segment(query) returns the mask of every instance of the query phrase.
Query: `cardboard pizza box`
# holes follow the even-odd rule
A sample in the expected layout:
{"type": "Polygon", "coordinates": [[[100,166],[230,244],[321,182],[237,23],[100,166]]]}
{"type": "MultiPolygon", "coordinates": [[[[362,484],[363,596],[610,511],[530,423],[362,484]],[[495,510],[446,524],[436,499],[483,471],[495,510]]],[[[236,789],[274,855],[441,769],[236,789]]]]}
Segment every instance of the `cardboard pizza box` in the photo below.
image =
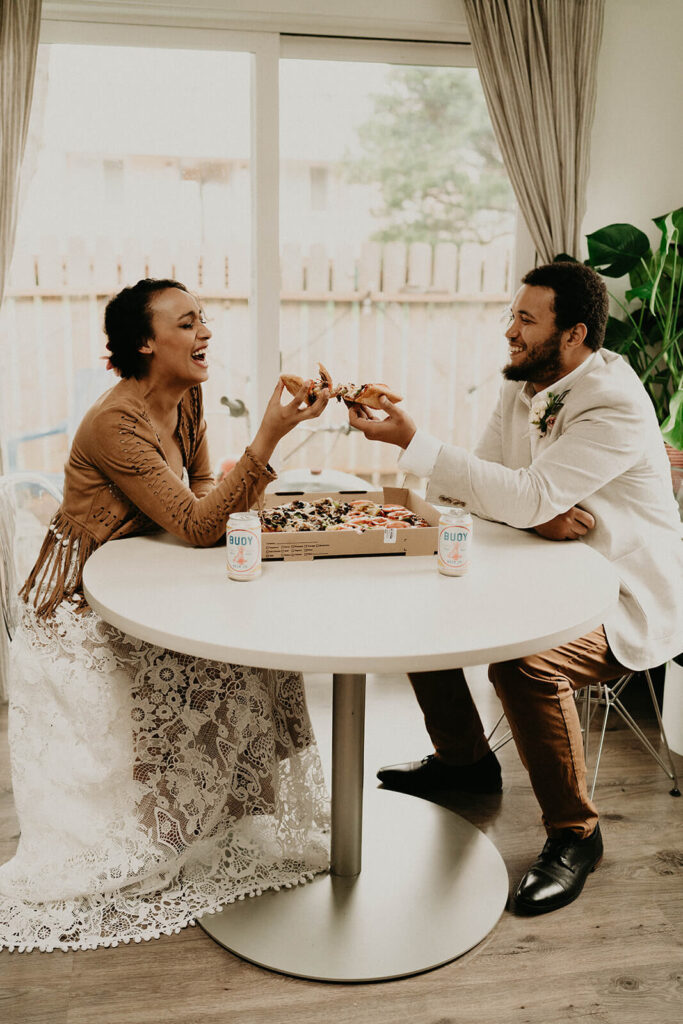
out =
{"type": "Polygon", "coordinates": [[[423,517],[431,526],[422,528],[369,529],[361,533],[354,531],[318,531],[262,533],[262,560],[309,560],[327,557],[349,557],[367,555],[433,555],[437,549],[439,512],[416,493],[406,488],[386,487],[382,491],[352,492],[354,491],[266,494],[263,506],[270,508],[295,500],[314,501],[327,497],[339,500],[351,501],[361,498],[381,504],[395,504],[402,505],[423,517]]]}

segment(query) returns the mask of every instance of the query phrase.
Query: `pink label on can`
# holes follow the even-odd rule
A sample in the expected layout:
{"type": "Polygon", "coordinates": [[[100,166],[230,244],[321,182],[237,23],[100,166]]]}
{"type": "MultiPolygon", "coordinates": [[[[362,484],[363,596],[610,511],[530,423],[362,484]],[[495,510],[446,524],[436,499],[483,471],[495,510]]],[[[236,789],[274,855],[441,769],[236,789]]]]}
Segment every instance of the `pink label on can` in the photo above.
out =
{"type": "Polygon", "coordinates": [[[241,528],[229,530],[226,536],[229,571],[246,575],[250,572],[261,562],[261,552],[260,533],[241,528]]]}
{"type": "Polygon", "coordinates": [[[451,568],[461,568],[467,563],[469,556],[469,544],[471,536],[471,527],[464,525],[450,525],[440,527],[438,545],[438,559],[444,565],[451,568]]]}

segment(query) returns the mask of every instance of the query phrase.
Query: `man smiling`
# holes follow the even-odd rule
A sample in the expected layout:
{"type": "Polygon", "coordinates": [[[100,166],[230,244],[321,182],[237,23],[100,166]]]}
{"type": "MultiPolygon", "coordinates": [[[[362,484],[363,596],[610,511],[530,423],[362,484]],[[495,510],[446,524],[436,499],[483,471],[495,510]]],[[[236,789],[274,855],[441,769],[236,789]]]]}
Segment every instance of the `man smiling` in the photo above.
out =
{"type": "MultiPolygon", "coordinates": [[[[672,491],[668,462],[652,404],[633,370],[617,354],[602,349],[608,310],[605,284],[595,272],[578,263],[560,262],[532,269],[514,299],[508,329],[509,357],[497,406],[474,454],[423,433],[403,410],[386,402],[382,421],[360,406],[349,409],[350,423],[370,438],[402,447],[401,468],[428,480],[427,498],[439,505],[463,506],[473,513],[557,540],[582,539],[611,561],[620,579],[619,605],[598,630],[555,649],[489,666],[489,675],[501,700],[519,752],[540,805],[548,838],[541,854],[517,885],[512,904],[518,914],[537,914],[556,909],[576,899],[604,852],[597,811],[588,795],[581,729],[573,695],[581,687],[661,664],[679,653],[683,646],[682,549],[678,511],[672,491]]],[[[435,752],[419,762],[392,766],[377,773],[385,787],[425,796],[440,791],[499,792],[502,786],[499,762],[491,751],[461,670],[410,675],[435,752]]]]}

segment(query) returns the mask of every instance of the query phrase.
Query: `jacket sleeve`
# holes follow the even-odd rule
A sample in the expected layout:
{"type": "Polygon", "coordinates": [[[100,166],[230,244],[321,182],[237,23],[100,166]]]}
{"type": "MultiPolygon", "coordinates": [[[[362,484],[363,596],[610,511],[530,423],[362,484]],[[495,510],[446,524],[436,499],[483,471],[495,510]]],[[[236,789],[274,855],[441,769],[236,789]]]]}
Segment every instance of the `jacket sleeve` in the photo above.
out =
{"type": "MultiPolygon", "coordinates": [[[[230,512],[247,510],[268,481],[275,478],[275,474],[254,457],[249,448],[222,481],[201,497],[185,486],[168,465],[151,425],[140,415],[126,410],[109,409],[94,418],[91,429],[90,445],[93,460],[101,472],[116,485],[134,506],[165,530],[196,546],[211,546],[222,537],[230,512]]],[[[208,455],[205,436],[198,446],[188,474],[205,486],[208,468],[208,455]]]]}
{"type": "Polygon", "coordinates": [[[600,406],[582,410],[569,422],[559,438],[546,445],[527,468],[512,469],[483,459],[454,446],[443,446],[427,489],[427,499],[440,492],[446,493],[461,501],[473,512],[519,528],[528,528],[546,522],[584,500],[635,465],[643,454],[643,412],[622,396],[612,393],[600,406]]]}

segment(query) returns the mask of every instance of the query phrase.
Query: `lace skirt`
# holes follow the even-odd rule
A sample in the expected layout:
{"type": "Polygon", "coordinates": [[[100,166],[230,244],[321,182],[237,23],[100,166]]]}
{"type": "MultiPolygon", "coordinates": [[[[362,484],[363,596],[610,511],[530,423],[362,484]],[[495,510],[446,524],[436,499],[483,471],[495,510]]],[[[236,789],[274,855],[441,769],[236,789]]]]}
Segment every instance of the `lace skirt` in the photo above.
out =
{"type": "Polygon", "coordinates": [[[328,806],[322,772],[299,674],[238,666],[180,655],[134,639],[109,626],[92,611],[78,615],[65,602],[46,623],[27,608],[11,648],[9,731],[13,790],[22,833],[14,858],[0,867],[0,947],[19,950],[86,949],[151,938],[176,931],[231,901],[304,882],[328,867],[328,806]]]}

